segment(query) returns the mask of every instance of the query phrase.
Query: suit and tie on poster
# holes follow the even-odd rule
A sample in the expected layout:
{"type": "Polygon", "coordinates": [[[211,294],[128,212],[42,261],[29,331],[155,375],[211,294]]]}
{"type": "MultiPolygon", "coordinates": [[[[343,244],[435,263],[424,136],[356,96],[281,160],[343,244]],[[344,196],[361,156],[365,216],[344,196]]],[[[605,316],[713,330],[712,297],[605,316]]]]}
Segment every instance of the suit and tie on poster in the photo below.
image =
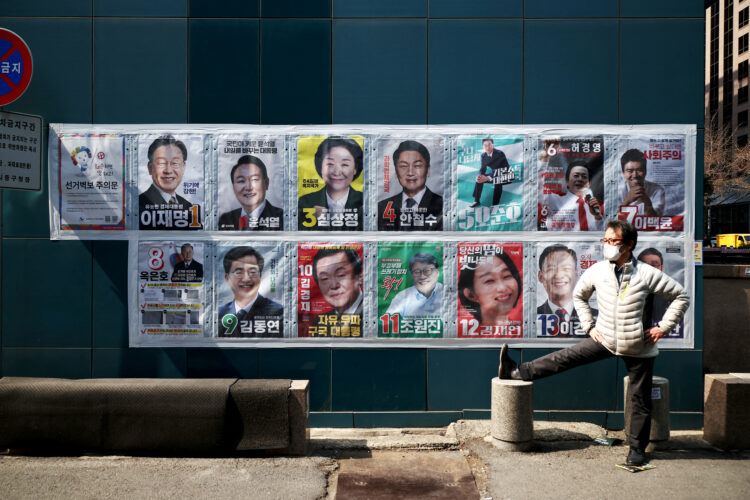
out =
{"type": "Polygon", "coordinates": [[[604,226],[604,181],[603,170],[605,146],[603,136],[558,137],[544,136],[539,139],[537,151],[538,183],[538,231],[602,231],[604,226]]]}
{"type": "Polygon", "coordinates": [[[362,243],[299,243],[297,250],[298,337],[343,338],[363,338],[363,313],[364,305],[363,282],[363,269],[364,251],[362,243]]]}
{"type": "Polygon", "coordinates": [[[125,141],[122,135],[73,134],[60,136],[58,143],[57,165],[49,164],[50,169],[57,168],[59,177],[59,200],[60,230],[125,230],[125,194],[124,183],[125,161],[125,141]]]}
{"type": "Polygon", "coordinates": [[[523,245],[519,243],[477,243],[459,243],[457,247],[458,278],[457,282],[458,302],[457,308],[458,338],[519,338],[523,336],[523,245]]]}
{"type": "MultiPolygon", "coordinates": [[[[640,239],[633,253],[639,262],[653,267],[663,272],[685,287],[685,261],[684,248],[678,244],[673,244],[661,241],[644,241],[640,239]]],[[[650,294],[646,300],[643,317],[643,326],[644,330],[658,325],[669,305],[669,301],[657,294],[650,294]]],[[[679,324],[663,338],[684,338],[684,319],[679,324]]]]}
{"type": "Polygon", "coordinates": [[[218,170],[217,228],[221,231],[282,231],[284,227],[283,209],[286,189],[284,156],[285,146],[284,136],[236,135],[223,134],[217,137],[218,170]]]}
{"type": "Polygon", "coordinates": [[[457,201],[458,229],[470,231],[514,231],[523,229],[523,176],[524,142],[523,136],[514,136],[496,135],[492,136],[459,136],[457,140],[457,164],[458,192],[457,201]]]}
{"type": "Polygon", "coordinates": [[[441,338],[443,334],[443,298],[444,294],[443,263],[443,244],[434,242],[379,242],[378,247],[378,277],[377,281],[378,299],[378,338],[441,338]]]}
{"type": "Polygon", "coordinates": [[[144,134],[138,136],[138,214],[140,230],[200,230],[204,228],[203,217],[205,206],[204,153],[204,137],[196,134],[168,134],[144,134]]]}
{"type": "Polygon", "coordinates": [[[248,243],[228,242],[220,242],[217,246],[214,274],[216,285],[216,302],[218,309],[218,338],[280,338],[284,336],[284,308],[283,291],[285,279],[284,273],[285,245],[279,242],[252,242],[248,243]]]}
{"type": "MultiPolygon", "coordinates": [[[[541,338],[556,337],[582,337],[587,335],[582,329],[579,318],[573,302],[573,291],[578,280],[585,270],[601,259],[601,243],[568,242],[548,243],[537,243],[536,252],[537,256],[536,267],[536,336],[541,338]]],[[[589,301],[595,318],[597,314],[595,293],[589,301]]]]}
{"type": "Polygon", "coordinates": [[[618,183],[618,218],[628,220],[640,231],[682,231],[684,227],[685,201],[685,136],[663,136],[657,137],[625,136],[617,139],[617,165],[612,169],[617,171],[618,183]]]}
{"type": "Polygon", "coordinates": [[[364,216],[364,169],[367,162],[363,151],[365,139],[361,136],[300,136],[297,141],[298,215],[298,231],[362,231],[364,216]]]}
{"type": "Polygon", "coordinates": [[[378,231],[439,231],[443,230],[444,188],[444,138],[424,136],[412,139],[400,138],[379,138],[375,144],[377,153],[378,219],[378,231]]]}
{"type": "Polygon", "coordinates": [[[205,291],[202,268],[205,256],[204,243],[194,241],[139,241],[138,246],[138,287],[139,335],[148,338],[163,336],[174,337],[203,337],[202,318],[204,313],[205,291]]]}

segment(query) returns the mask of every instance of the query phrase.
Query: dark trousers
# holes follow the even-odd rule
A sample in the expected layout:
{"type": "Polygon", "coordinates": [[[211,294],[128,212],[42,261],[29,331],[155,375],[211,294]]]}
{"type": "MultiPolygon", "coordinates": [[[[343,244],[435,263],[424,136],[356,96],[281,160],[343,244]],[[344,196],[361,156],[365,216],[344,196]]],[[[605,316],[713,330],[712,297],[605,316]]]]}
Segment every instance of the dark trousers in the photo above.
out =
{"type": "MultiPolygon", "coordinates": [[[[628,431],[628,444],[641,449],[645,449],[649,442],[651,423],[651,395],[654,358],[641,358],[625,356],[619,356],[624,362],[628,371],[631,394],[631,406],[630,425],[628,431]]],[[[614,355],[602,345],[590,338],[586,339],[571,347],[557,351],[529,362],[523,363],[518,367],[522,378],[528,381],[539,379],[563,372],[569,369],[596,361],[608,358],[614,355]]]]}
{"type": "MultiPolygon", "coordinates": [[[[503,184],[494,184],[493,197],[492,205],[497,205],[499,204],[503,189],[503,184]]],[[[477,182],[474,189],[473,195],[475,202],[479,203],[485,183],[481,183],[477,182]]]]}

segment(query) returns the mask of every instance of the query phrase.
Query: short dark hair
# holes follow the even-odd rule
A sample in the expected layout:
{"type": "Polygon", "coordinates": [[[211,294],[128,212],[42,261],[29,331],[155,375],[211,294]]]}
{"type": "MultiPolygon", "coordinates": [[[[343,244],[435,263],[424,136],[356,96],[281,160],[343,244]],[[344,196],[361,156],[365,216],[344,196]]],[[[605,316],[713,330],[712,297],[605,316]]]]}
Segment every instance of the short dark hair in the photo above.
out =
{"type": "Polygon", "coordinates": [[[635,162],[640,163],[644,170],[648,169],[647,168],[647,160],[643,152],[637,149],[628,149],[623,155],[620,160],[621,164],[621,171],[623,171],[626,164],[630,162],[635,162]]]}
{"type": "Polygon", "coordinates": [[[352,266],[354,276],[358,276],[362,274],[362,260],[356,250],[352,249],[334,248],[324,248],[317,251],[313,259],[312,269],[315,282],[318,283],[317,265],[319,260],[323,258],[332,256],[340,253],[344,253],[347,259],[352,266]]]}
{"type": "Polygon", "coordinates": [[[399,158],[402,152],[411,151],[415,151],[419,153],[424,159],[427,165],[428,169],[430,165],[430,154],[427,148],[422,144],[416,141],[411,140],[407,140],[400,143],[396,150],[394,152],[392,156],[394,165],[398,163],[399,158]]]}
{"type": "Polygon", "coordinates": [[[637,243],[637,231],[635,227],[630,223],[625,220],[616,219],[607,221],[605,230],[610,228],[620,233],[623,239],[623,243],[633,242],[633,249],[637,243]]]}
{"type": "Polygon", "coordinates": [[[652,247],[649,247],[640,252],[640,253],[637,258],[638,260],[642,261],[644,256],[645,257],[649,255],[654,255],[658,257],[663,265],[664,261],[662,253],[657,249],[652,247]]]}
{"type": "Polygon", "coordinates": [[[261,170],[263,177],[264,181],[268,181],[267,168],[263,161],[259,158],[255,156],[251,155],[244,155],[238,159],[236,164],[231,168],[230,176],[232,184],[234,184],[234,176],[236,169],[242,165],[255,165],[261,170]]]}
{"type": "Polygon", "coordinates": [[[482,145],[483,143],[488,141],[494,145],[494,139],[491,137],[486,137],[482,139],[482,145]]]}
{"type": "Polygon", "coordinates": [[[565,180],[568,182],[570,173],[574,167],[584,167],[587,171],[588,176],[590,181],[591,177],[591,172],[589,167],[586,161],[578,159],[580,160],[574,160],[569,163],[565,173],[565,180]]]}
{"type": "Polygon", "coordinates": [[[432,254],[425,252],[418,252],[410,258],[408,267],[409,267],[410,272],[414,263],[419,262],[430,264],[439,269],[438,258],[432,254]]]}
{"type": "Polygon", "coordinates": [[[188,247],[193,248],[192,244],[188,243],[185,243],[181,245],[181,253],[183,249],[184,250],[185,247],[188,247]]]}
{"type": "Polygon", "coordinates": [[[319,145],[314,157],[314,163],[318,175],[322,177],[322,163],[323,159],[328,153],[332,149],[336,147],[343,147],[348,150],[354,159],[356,171],[354,177],[355,180],[361,173],[363,169],[363,153],[362,149],[356,141],[347,137],[332,136],[327,138],[319,145]]]}
{"type": "Polygon", "coordinates": [[[187,161],[187,149],[185,145],[182,141],[176,139],[170,135],[166,135],[158,138],[152,142],[148,149],[148,162],[153,164],[153,158],[155,151],[159,148],[163,146],[167,146],[171,145],[175,146],[181,150],[183,157],[183,161],[187,161]]]}
{"type": "Polygon", "coordinates": [[[230,249],[224,256],[223,261],[223,266],[226,274],[230,273],[232,262],[236,261],[246,256],[254,256],[257,260],[260,272],[262,273],[264,265],[264,258],[259,252],[252,247],[248,246],[239,246],[230,249]]]}
{"type": "Polygon", "coordinates": [[[570,254],[577,266],[577,256],[576,251],[562,244],[554,244],[545,248],[542,252],[539,258],[539,270],[541,270],[546,259],[550,254],[557,252],[564,252],[570,254]]]}
{"type": "MultiPolygon", "coordinates": [[[[482,319],[479,304],[465,296],[464,290],[469,289],[474,293],[474,278],[477,266],[466,266],[461,269],[458,282],[458,291],[459,299],[464,308],[468,311],[481,323],[482,319]]],[[[495,247],[495,249],[489,253],[483,250],[482,256],[488,256],[497,257],[505,263],[518,285],[518,295],[512,307],[516,306],[522,292],[522,282],[521,277],[516,265],[507,253],[503,251],[502,247],[495,247]]]]}

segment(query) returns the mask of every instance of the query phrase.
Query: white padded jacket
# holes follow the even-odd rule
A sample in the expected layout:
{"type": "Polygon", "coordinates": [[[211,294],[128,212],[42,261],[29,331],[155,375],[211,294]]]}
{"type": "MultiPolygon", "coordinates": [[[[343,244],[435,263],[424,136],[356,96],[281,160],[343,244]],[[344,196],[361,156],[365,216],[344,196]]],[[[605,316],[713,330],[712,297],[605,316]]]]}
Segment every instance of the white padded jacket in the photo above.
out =
{"type": "Polygon", "coordinates": [[[615,355],[639,357],[654,357],[659,354],[656,344],[645,344],[642,320],[645,301],[650,293],[658,294],[672,302],[657,325],[666,334],[679,324],[689,306],[689,298],[684,288],[676,281],[657,269],[632,258],[623,265],[621,282],[619,286],[615,273],[615,263],[607,261],[597,262],[583,273],[574,290],[574,304],[583,328],[587,333],[595,323],[588,301],[595,289],[597,296],[598,315],[595,326],[604,339],[603,345],[615,355]]]}

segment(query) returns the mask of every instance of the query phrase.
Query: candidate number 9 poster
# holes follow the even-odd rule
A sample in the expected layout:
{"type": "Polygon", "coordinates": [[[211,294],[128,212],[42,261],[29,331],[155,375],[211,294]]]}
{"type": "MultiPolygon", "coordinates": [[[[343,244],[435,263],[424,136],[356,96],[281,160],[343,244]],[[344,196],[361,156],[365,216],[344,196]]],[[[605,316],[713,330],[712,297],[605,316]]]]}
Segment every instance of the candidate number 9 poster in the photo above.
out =
{"type": "Polygon", "coordinates": [[[421,337],[440,338],[443,334],[443,244],[434,242],[381,242],[378,246],[378,338],[408,338],[421,337]]]}
{"type": "Polygon", "coordinates": [[[457,318],[459,338],[523,337],[523,245],[519,243],[461,243],[457,244],[458,286],[458,313],[457,318]]]}

